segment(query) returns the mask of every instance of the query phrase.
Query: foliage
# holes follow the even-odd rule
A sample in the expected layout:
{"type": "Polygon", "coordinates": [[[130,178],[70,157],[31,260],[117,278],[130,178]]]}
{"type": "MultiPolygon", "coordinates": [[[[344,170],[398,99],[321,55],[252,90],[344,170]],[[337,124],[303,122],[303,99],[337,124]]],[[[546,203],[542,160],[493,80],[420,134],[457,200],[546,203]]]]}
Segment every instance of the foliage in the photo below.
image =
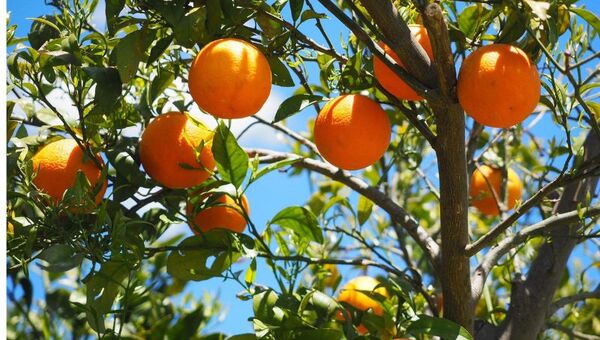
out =
{"type": "MultiPolygon", "coordinates": [[[[8,238],[8,338],[60,337],[68,332],[75,338],[97,336],[113,338],[225,339],[228,335],[201,332],[223,313],[217,297],[189,293],[192,281],[229,280],[239,283],[238,299],[253,306],[252,324],[256,333],[231,336],[227,339],[361,338],[356,327],[362,323],[374,338],[441,336],[445,338],[470,339],[469,332],[439,314],[440,283],[427,254],[370,190],[377,190],[407,212],[437,242],[440,234],[439,193],[433,149],[414,122],[419,121],[436,133],[432,108],[425,102],[400,102],[387,96],[372,76],[372,53],[363,40],[345,29],[338,47],[327,33],[337,19],[309,0],[229,0],[183,1],[109,0],[105,2],[106,30],[94,27],[90,21],[99,5],[97,0],[48,0],[52,14],[34,19],[26,39],[15,36],[16,26],[8,25],[9,99],[7,103],[8,155],[8,222],[15,230],[8,238]],[[294,177],[310,172],[314,190],[304,206],[293,206],[274,213],[267,225],[255,225],[249,215],[249,232],[241,234],[213,231],[199,237],[162,237],[171,225],[184,223],[187,194],[199,188],[176,190],[161,188],[143,172],[137,151],[139,131],[155,116],[171,110],[190,111],[195,107],[185,84],[191,57],[213,39],[235,36],[250,41],[265,53],[271,65],[274,85],[295,90],[278,108],[273,122],[259,121],[287,134],[292,155],[244,149],[239,145],[227,121],[219,121],[212,147],[218,170],[201,188],[220,192],[223,185],[233,185],[233,192],[225,192],[237,199],[252,186],[259,186],[268,173],[281,170],[294,177]],[[395,130],[387,153],[377,164],[349,175],[321,162],[311,141],[282,124],[303,110],[318,107],[340,93],[366,93],[386,108],[395,130]],[[32,182],[31,156],[43,145],[61,135],[87,144],[90,157],[99,151],[108,165],[109,191],[104,201],[90,214],[76,214],[67,205],[47,206],[32,182]],[[331,281],[336,267],[348,267],[377,274],[393,296],[381,302],[386,312],[380,316],[335,301],[338,282],[351,278],[351,270],[331,281]],[[44,296],[33,299],[31,267],[43,269],[44,296]],[[258,270],[269,272],[277,286],[266,287],[256,281],[258,270]],[[342,321],[335,318],[340,309],[353,316],[342,321]]],[[[576,181],[592,173],[581,159],[584,136],[598,127],[598,16],[573,0],[532,1],[506,0],[466,3],[445,0],[440,2],[445,12],[455,61],[459,62],[474,48],[486,42],[510,43],[519,46],[538,62],[544,90],[535,114],[550,132],[536,137],[536,119],[507,130],[483,129],[469,121],[469,165],[486,164],[517,169],[526,188],[527,199],[556,179],[576,181]]],[[[512,280],[535,256],[540,239],[533,237],[510,251],[492,271],[476,308],[476,317],[496,326],[506,318],[512,280]]],[[[545,335],[552,336],[575,328],[580,333],[599,334],[596,301],[585,305],[570,304],[548,319],[545,335]]],[[[571,265],[556,296],[567,296],[591,289],[599,262],[571,265]]],[[[597,250],[598,222],[585,211],[599,201],[590,195],[580,207],[582,257],[597,250]]],[[[537,200],[507,232],[506,237],[528,225],[551,217],[555,196],[537,200]]],[[[377,39],[367,11],[351,1],[336,1],[346,14],[377,39]]],[[[499,222],[472,210],[469,215],[471,240],[478,240],[499,222]]],[[[393,1],[406,22],[420,21],[419,12],[409,1],[393,1]]],[[[78,181],[66,195],[92,190],[84,181],[78,181]]]]}

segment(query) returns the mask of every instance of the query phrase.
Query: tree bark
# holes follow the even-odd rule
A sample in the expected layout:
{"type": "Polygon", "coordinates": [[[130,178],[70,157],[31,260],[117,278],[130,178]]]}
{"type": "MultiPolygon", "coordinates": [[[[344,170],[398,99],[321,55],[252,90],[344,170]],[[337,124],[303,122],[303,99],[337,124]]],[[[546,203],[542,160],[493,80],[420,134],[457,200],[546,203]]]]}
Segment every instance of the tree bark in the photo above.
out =
{"type": "Polygon", "coordinates": [[[433,64],[425,57],[422,48],[411,35],[410,31],[390,1],[372,0],[361,0],[362,3],[389,42],[390,46],[403,62],[409,72],[440,95],[440,100],[428,100],[435,116],[438,133],[438,138],[434,146],[437,155],[440,184],[441,232],[442,244],[442,263],[438,271],[444,298],[444,317],[457,323],[473,334],[473,307],[471,301],[470,264],[464,250],[468,242],[468,212],[467,177],[464,112],[458,102],[456,94],[456,71],[448,34],[448,30],[441,7],[434,2],[420,9],[432,45],[434,60],[433,64]]]}
{"type": "MultiPolygon", "coordinates": [[[[506,319],[500,326],[498,332],[498,337],[503,340],[508,339],[535,339],[544,327],[546,318],[554,296],[566,268],[568,259],[578,242],[578,238],[570,236],[577,233],[581,226],[577,224],[565,224],[556,227],[551,230],[548,238],[540,248],[537,256],[531,265],[525,280],[516,279],[513,284],[511,296],[511,304],[506,319]]],[[[574,182],[566,186],[554,209],[555,214],[564,213],[577,209],[578,205],[585,204],[587,194],[593,195],[597,187],[598,177],[592,176],[580,181],[574,182]]],[[[597,157],[600,153],[600,137],[594,131],[590,131],[584,144],[584,161],[597,157]]]]}
{"type": "Polygon", "coordinates": [[[436,118],[438,138],[435,150],[437,155],[440,184],[441,232],[442,242],[442,262],[440,277],[444,299],[444,317],[461,325],[472,334],[474,317],[471,295],[470,266],[469,259],[464,250],[469,241],[468,230],[468,182],[465,135],[465,122],[464,113],[458,102],[456,94],[456,78],[455,63],[451,50],[447,27],[441,7],[436,2],[426,6],[422,11],[424,23],[429,33],[439,81],[439,89],[443,99],[441,103],[430,102],[436,118]]]}

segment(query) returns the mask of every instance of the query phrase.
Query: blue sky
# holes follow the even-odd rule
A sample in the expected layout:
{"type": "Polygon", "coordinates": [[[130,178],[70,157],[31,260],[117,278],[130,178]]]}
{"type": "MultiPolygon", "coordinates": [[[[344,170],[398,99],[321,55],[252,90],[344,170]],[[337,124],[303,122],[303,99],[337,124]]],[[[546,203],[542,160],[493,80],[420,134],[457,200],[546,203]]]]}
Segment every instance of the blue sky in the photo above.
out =
{"type": "MultiPolygon", "coordinates": [[[[310,196],[308,176],[289,177],[284,173],[274,172],[265,177],[255,185],[251,186],[247,194],[254,223],[258,226],[264,226],[268,220],[283,208],[292,205],[303,205],[310,196]]],[[[221,322],[212,325],[205,332],[221,331],[231,334],[252,331],[251,324],[245,320],[252,315],[251,303],[238,301],[234,295],[242,289],[235,282],[223,282],[217,279],[189,284],[187,290],[200,296],[204,291],[219,295],[223,306],[230,311],[221,322]]],[[[8,0],[8,9],[11,13],[11,22],[18,25],[17,36],[25,36],[28,32],[31,21],[27,19],[48,13],[52,8],[45,6],[43,0],[8,0]]],[[[264,147],[280,150],[287,149],[274,131],[266,128],[261,128],[241,138],[240,145],[250,147],[264,147]]],[[[263,117],[272,117],[279,103],[291,95],[295,88],[274,87],[270,99],[262,113],[263,117]]],[[[314,109],[308,109],[286,121],[288,126],[297,131],[305,131],[307,120],[316,116],[314,109]]],[[[349,32],[334,20],[326,20],[326,27],[334,43],[338,43],[341,39],[346,40],[349,32]]],[[[536,135],[547,137],[561,134],[550,121],[548,116],[531,131],[536,135]]],[[[273,286],[274,283],[264,262],[259,264],[257,283],[273,286]]],[[[323,40],[313,24],[303,24],[302,29],[307,35],[324,44],[323,40]]],[[[36,298],[42,298],[44,289],[37,273],[34,288],[36,298]]],[[[91,19],[100,28],[104,28],[103,9],[99,7],[98,14],[91,19]]],[[[600,2],[596,0],[582,1],[595,13],[599,12],[600,2]]],[[[179,231],[191,235],[186,225],[173,226],[171,233],[179,231]]],[[[312,67],[308,76],[318,82],[318,73],[312,67]]],[[[246,269],[247,262],[237,265],[240,269],[246,269]]],[[[326,12],[318,5],[317,12],[326,12]]],[[[589,263],[590,259],[583,258],[583,263],[589,263]]],[[[584,254],[580,251],[576,254],[580,257],[584,254]]],[[[352,198],[354,204],[356,199],[355,194],[352,198]]]]}

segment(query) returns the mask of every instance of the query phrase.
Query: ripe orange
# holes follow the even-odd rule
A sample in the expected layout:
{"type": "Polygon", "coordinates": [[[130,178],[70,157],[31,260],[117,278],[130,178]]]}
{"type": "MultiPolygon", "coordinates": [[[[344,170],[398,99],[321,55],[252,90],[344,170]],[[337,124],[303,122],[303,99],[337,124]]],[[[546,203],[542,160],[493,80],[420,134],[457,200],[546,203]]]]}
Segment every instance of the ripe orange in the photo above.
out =
{"type": "MultiPolygon", "coordinates": [[[[375,57],[373,61],[374,73],[375,77],[381,84],[384,88],[398,98],[401,99],[417,101],[423,99],[416,92],[388,67],[384,63],[380,58],[375,57]]],[[[410,31],[417,41],[423,48],[431,60],[433,58],[433,54],[431,45],[427,31],[423,25],[409,25],[410,31]]],[[[386,45],[382,41],[378,44],[384,49],[385,53],[390,55],[400,66],[404,66],[399,57],[386,45]]]]}
{"type": "Polygon", "coordinates": [[[178,112],[171,112],[160,115],[150,122],[142,134],[139,147],[141,162],[148,175],[165,187],[176,189],[186,188],[200,184],[208,178],[215,165],[214,159],[211,151],[212,133],[206,126],[198,125],[184,113],[178,112]]]}
{"type": "Polygon", "coordinates": [[[366,276],[359,276],[349,281],[342,289],[338,297],[338,301],[347,303],[357,309],[363,311],[370,309],[372,309],[374,314],[379,315],[383,315],[383,309],[379,302],[373,299],[363,292],[373,292],[384,296],[389,297],[387,290],[383,287],[379,287],[375,289],[380,283],[379,281],[374,278],[366,276]]]}
{"type": "MultiPolygon", "coordinates": [[[[33,168],[36,173],[33,182],[37,188],[51,196],[53,204],[58,204],[62,199],[65,191],[74,185],[78,171],[82,171],[90,183],[91,187],[94,188],[102,176],[102,172],[96,165],[85,153],[73,139],[62,139],[50,143],[41,148],[32,158],[33,168]]],[[[95,197],[96,204],[99,204],[107,188],[107,180],[105,179],[102,187],[95,197]]],[[[101,158],[97,156],[100,163],[104,165],[101,158]]]]}
{"type": "Polygon", "coordinates": [[[256,114],[266,101],[270,94],[272,78],[270,67],[266,58],[259,49],[250,43],[239,39],[228,38],[216,40],[204,46],[194,60],[189,71],[189,78],[188,82],[190,93],[194,100],[201,109],[217,117],[225,119],[241,118],[256,114]]]}
{"type": "MultiPolygon", "coordinates": [[[[477,208],[481,212],[486,215],[495,216],[499,215],[498,205],[495,198],[496,196],[499,200],[502,196],[501,190],[502,178],[502,170],[484,165],[474,171],[471,177],[470,190],[471,204],[477,208]]],[[[511,169],[507,169],[507,175],[508,209],[512,209],[521,196],[523,185],[517,174],[511,169]]]]}
{"type": "MultiPolygon", "coordinates": [[[[222,195],[217,200],[216,205],[212,205],[198,212],[195,216],[191,216],[194,212],[194,207],[188,202],[187,207],[188,223],[192,231],[199,236],[200,232],[206,232],[215,228],[227,229],[241,234],[246,228],[247,222],[242,212],[241,208],[234,199],[227,195],[222,195]]],[[[241,200],[243,208],[247,215],[249,214],[249,207],[246,197],[242,195],[241,200]]],[[[210,193],[207,197],[206,198],[210,197],[210,193]]]]}
{"type": "MultiPolygon", "coordinates": [[[[375,315],[383,315],[383,309],[379,303],[363,292],[372,292],[380,294],[386,297],[390,297],[387,291],[383,286],[375,289],[380,283],[379,281],[371,277],[365,276],[359,276],[349,281],[342,289],[339,294],[338,301],[347,303],[357,309],[363,311],[371,309],[375,315]]],[[[364,334],[368,333],[368,330],[362,323],[357,326],[357,330],[359,334],[364,334]]],[[[340,311],[336,315],[336,320],[344,321],[346,316],[340,311]]]]}
{"type": "Polygon", "coordinates": [[[377,103],[365,96],[353,94],[336,97],[325,105],[318,115],[314,127],[314,135],[316,146],[323,157],[332,164],[343,169],[354,170],[366,167],[377,161],[385,152],[390,142],[391,132],[390,122],[386,113],[377,103]]]}
{"type": "Polygon", "coordinates": [[[495,44],[482,47],[476,50],[465,59],[460,70],[457,87],[459,101],[466,113],[482,125],[501,128],[508,128],[523,121],[535,108],[539,100],[541,85],[536,66],[524,51],[517,47],[505,44],[495,44]]]}

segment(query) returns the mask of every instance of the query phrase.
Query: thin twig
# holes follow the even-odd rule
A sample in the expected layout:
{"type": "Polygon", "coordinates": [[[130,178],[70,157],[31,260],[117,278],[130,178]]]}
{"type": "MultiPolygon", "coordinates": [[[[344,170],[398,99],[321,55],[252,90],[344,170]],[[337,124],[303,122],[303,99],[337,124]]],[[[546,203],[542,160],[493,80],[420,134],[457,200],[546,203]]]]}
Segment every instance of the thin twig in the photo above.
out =
{"type": "Polygon", "coordinates": [[[355,191],[368,198],[384,210],[415,239],[415,240],[425,253],[435,268],[438,268],[440,257],[440,249],[438,244],[433,240],[422,226],[400,206],[376,187],[371,186],[362,180],[354,176],[349,172],[319,161],[307,158],[303,158],[294,154],[275,152],[270,150],[254,149],[246,149],[250,156],[259,156],[259,160],[263,163],[271,163],[287,159],[295,159],[299,160],[293,165],[302,167],[308,170],[316,172],[341,183],[345,184],[355,191]]]}

